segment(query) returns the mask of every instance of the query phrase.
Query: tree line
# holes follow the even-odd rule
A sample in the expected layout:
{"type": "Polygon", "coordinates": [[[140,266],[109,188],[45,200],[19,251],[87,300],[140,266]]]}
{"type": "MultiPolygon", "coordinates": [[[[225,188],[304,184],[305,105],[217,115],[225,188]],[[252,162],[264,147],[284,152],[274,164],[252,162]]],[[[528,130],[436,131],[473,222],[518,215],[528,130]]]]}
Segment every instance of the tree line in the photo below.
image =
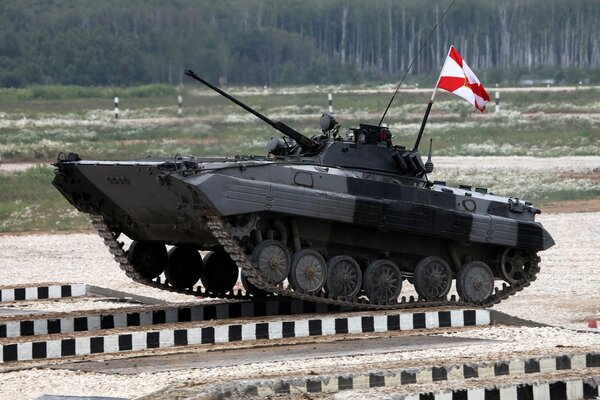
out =
{"type": "MultiPolygon", "coordinates": [[[[104,85],[128,85],[148,83],[181,83],[184,68],[191,68],[209,79],[220,83],[258,85],[379,81],[398,81],[450,1],[424,0],[417,2],[405,0],[175,0],[168,1],[150,0],[5,0],[0,3],[0,87],[21,87],[33,84],[104,85]]],[[[585,79],[600,81],[600,0],[457,0],[414,64],[411,74],[431,80],[440,70],[449,45],[454,44],[472,68],[495,82],[514,81],[524,77],[554,78],[558,81],[569,82],[585,79]]]]}

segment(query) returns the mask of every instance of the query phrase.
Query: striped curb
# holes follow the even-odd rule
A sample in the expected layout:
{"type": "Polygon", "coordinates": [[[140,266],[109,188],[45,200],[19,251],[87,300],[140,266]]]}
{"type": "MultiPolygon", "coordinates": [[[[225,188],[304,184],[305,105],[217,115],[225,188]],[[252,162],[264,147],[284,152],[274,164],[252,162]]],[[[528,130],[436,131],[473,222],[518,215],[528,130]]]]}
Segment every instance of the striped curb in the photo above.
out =
{"type": "Polygon", "coordinates": [[[144,304],[166,304],[166,301],[148,297],[86,284],[78,283],[67,284],[57,283],[52,283],[40,286],[39,284],[32,284],[28,286],[22,286],[18,287],[10,286],[0,287],[0,303],[7,302],[30,300],[39,300],[67,298],[89,296],[114,297],[144,304]]]}
{"type": "Polygon", "coordinates": [[[399,397],[398,400],[569,400],[596,399],[599,394],[598,383],[600,376],[597,376],[586,379],[574,379],[556,380],[541,382],[530,382],[511,385],[491,387],[450,390],[436,393],[430,392],[417,395],[408,395],[403,397],[399,397]]]}
{"type": "MultiPolygon", "coordinates": [[[[248,396],[272,396],[288,394],[317,393],[333,393],[347,390],[416,384],[427,384],[435,382],[453,381],[476,378],[490,378],[510,375],[515,376],[571,370],[579,370],[600,367],[600,353],[584,353],[586,354],[565,355],[501,361],[493,363],[484,363],[443,366],[420,369],[414,368],[350,374],[329,375],[320,377],[311,376],[286,379],[257,381],[235,384],[232,388],[230,384],[219,385],[210,391],[212,397],[217,397],[234,392],[248,396]]],[[[472,394],[476,397],[463,397],[466,395],[451,396],[447,399],[489,399],[472,394]]],[[[507,399],[521,399],[521,397],[511,397],[505,393],[507,399]]],[[[472,393],[481,392],[485,389],[478,389],[472,393]]],[[[439,397],[424,397],[428,399],[436,399],[439,397]]],[[[566,397],[557,397],[558,400],[566,397]]],[[[493,396],[489,398],[499,399],[493,396]]]]}
{"type": "Polygon", "coordinates": [[[0,289],[0,302],[10,302],[22,300],[35,300],[76,297],[85,296],[87,293],[87,285],[83,284],[58,284],[54,285],[7,288],[0,289]]]}
{"type": "Polygon", "coordinates": [[[239,324],[221,324],[213,326],[141,331],[59,339],[42,341],[22,341],[18,343],[0,345],[1,363],[7,362],[57,358],[80,355],[111,353],[190,345],[198,345],[258,340],[263,339],[267,340],[300,337],[379,332],[447,327],[484,326],[491,324],[489,310],[453,310],[448,311],[405,313],[371,316],[354,316],[324,317],[312,319],[283,320],[264,322],[250,322],[239,324]]]}
{"type": "Polygon", "coordinates": [[[320,303],[305,302],[297,300],[279,298],[252,302],[223,303],[211,304],[198,304],[176,307],[145,310],[128,310],[124,312],[84,314],[56,318],[48,317],[23,319],[11,317],[11,321],[3,322],[0,317],[0,338],[57,334],[139,326],[156,325],[170,323],[189,322],[222,319],[272,316],[298,314],[339,312],[341,308],[337,306],[320,303]]]}
{"type": "MultiPolygon", "coordinates": [[[[595,399],[600,394],[597,381],[600,381],[600,375],[586,379],[570,379],[541,382],[534,382],[490,387],[468,388],[424,393],[393,397],[399,400],[570,400],[595,399]]],[[[211,394],[209,398],[236,398],[235,391],[216,394],[211,394]]],[[[309,393],[319,393],[318,386],[314,386],[309,393]]],[[[363,389],[379,387],[379,386],[364,386],[363,389]]],[[[252,393],[245,393],[246,396],[252,396],[252,393]]],[[[343,390],[350,390],[354,388],[349,387],[343,390]]]]}

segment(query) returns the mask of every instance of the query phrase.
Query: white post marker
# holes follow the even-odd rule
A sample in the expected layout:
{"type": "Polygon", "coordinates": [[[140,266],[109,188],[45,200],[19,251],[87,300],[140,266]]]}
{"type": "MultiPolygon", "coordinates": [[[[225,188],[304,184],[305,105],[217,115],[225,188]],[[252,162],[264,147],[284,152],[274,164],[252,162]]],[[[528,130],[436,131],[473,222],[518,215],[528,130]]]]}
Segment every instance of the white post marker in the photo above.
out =
{"type": "Polygon", "coordinates": [[[119,99],[118,97],[114,97],[114,110],[115,120],[119,121],[119,99]]]}
{"type": "Polygon", "coordinates": [[[495,112],[499,112],[500,108],[499,104],[500,100],[500,94],[498,90],[497,91],[498,86],[497,82],[495,85],[496,89],[495,94],[495,112]]]}
{"type": "Polygon", "coordinates": [[[495,112],[499,112],[500,108],[499,103],[500,105],[500,95],[499,91],[495,91],[495,112]]]}
{"type": "Polygon", "coordinates": [[[328,96],[328,109],[330,114],[334,113],[333,112],[333,105],[332,101],[333,101],[332,93],[329,93],[328,96]]]}
{"type": "Polygon", "coordinates": [[[178,117],[182,118],[182,96],[180,95],[178,95],[178,117]]]}

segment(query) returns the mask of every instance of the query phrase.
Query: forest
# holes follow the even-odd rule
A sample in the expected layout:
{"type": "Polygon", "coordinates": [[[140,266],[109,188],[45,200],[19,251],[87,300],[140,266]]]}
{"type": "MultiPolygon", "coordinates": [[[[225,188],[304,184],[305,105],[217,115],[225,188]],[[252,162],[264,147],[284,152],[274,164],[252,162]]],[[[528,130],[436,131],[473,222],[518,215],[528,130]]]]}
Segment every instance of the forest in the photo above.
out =
{"type": "MultiPolygon", "coordinates": [[[[328,0],[167,0],[3,0],[0,4],[0,87],[59,84],[91,86],[159,83],[180,84],[184,68],[192,68],[215,83],[240,85],[272,85],[398,81],[451,0],[328,0]]],[[[556,83],[600,82],[600,0],[457,0],[417,58],[409,79],[433,79],[440,69],[450,44],[454,44],[472,68],[491,82],[517,82],[521,79],[553,79],[556,83]]]]}

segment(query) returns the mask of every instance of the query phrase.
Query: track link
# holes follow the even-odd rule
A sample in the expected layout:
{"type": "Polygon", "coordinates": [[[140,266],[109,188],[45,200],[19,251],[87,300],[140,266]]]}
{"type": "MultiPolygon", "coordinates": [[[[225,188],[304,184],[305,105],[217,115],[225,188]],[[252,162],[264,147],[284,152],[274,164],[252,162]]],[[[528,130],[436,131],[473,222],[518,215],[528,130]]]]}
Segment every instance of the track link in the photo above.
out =
{"type": "MultiPolygon", "coordinates": [[[[258,288],[279,296],[298,299],[305,301],[335,305],[343,308],[371,310],[402,309],[411,309],[425,307],[490,307],[498,303],[522,290],[534,281],[539,270],[539,257],[520,281],[510,285],[503,283],[501,288],[496,287],[493,293],[484,302],[478,303],[466,302],[453,297],[436,301],[427,301],[420,299],[402,297],[400,301],[387,304],[373,304],[362,298],[348,299],[331,297],[322,292],[316,295],[295,291],[281,284],[275,285],[265,280],[246,254],[236,238],[231,235],[219,217],[215,216],[206,216],[206,223],[212,234],[251,283],[258,288]]],[[[119,242],[100,214],[91,214],[91,220],[99,235],[126,275],[136,282],[159,289],[182,294],[215,298],[234,299],[250,299],[254,297],[243,291],[231,292],[224,295],[212,293],[201,288],[180,289],[171,286],[166,282],[161,282],[160,279],[152,280],[145,278],[135,270],[132,264],[128,261],[126,253],[123,249],[123,244],[119,242]]]]}

